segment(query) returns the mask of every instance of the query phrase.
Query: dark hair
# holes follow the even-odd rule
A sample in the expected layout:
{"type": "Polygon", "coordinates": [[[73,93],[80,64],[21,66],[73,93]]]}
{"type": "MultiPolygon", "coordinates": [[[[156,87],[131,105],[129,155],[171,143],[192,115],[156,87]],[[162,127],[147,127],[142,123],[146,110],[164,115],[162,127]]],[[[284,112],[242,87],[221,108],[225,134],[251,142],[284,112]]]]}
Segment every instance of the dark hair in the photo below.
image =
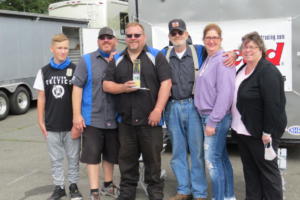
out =
{"type": "Polygon", "coordinates": [[[240,50],[242,50],[242,47],[248,43],[252,41],[253,42],[255,43],[262,52],[262,57],[265,58],[266,54],[266,48],[263,40],[258,33],[259,32],[254,31],[254,32],[249,33],[242,37],[242,43],[240,47],[240,50]]]}
{"type": "Polygon", "coordinates": [[[208,31],[213,30],[215,30],[218,34],[221,39],[222,37],[222,31],[220,27],[216,24],[210,24],[206,25],[203,31],[203,39],[204,39],[208,31]]]}

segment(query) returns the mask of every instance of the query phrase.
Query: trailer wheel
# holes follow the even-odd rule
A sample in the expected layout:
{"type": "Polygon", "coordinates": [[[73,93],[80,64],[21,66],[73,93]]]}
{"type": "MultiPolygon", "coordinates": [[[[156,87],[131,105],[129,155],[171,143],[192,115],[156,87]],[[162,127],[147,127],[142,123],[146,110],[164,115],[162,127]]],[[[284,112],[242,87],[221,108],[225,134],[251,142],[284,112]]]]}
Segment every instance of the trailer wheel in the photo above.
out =
{"type": "Polygon", "coordinates": [[[10,97],[10,102],[11,112],[14,114],[21,114],[25,113],[29,110],[30,104],[30,96],[28,90],[24,87],[21,86],[16,89],[16,90],[10,97]]]}
{"type": "Polygon", "coordinates": [[[0,120],[2,120],[6,118],[9,112],[9,100],[6,94],[7,93],[5,93],[2,91],[0,91],[0,120]]]}

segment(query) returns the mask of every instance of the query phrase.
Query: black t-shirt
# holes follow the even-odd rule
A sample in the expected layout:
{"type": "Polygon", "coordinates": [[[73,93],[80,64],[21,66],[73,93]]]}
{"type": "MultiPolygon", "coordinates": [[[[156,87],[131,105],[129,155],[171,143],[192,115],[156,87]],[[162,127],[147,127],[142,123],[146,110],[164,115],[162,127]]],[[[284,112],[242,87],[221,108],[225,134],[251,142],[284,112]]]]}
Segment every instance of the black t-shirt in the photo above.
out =
{"type": "MultiPolygon", "coordinates": [[[[141,60],[141,87],[149,88],[151,90],[140,90],[130,93],[123,93],[116,96],[116,107],[118,114],[120,114],[122,118],[122,122],[132,125],[147,125],[150,112],[153,110],[156,103],[161,82],[171,78],[171,74],[170,67],[165,57],[161,52],[156,55],[152,52],[159,51],[146,46],[137,58],[141,60]]],[[[124,83],[128,81],[133,79],[133,64],[126,50],[119,56],[120,60],[117,59],[117,67],[116,64],[116,60],[110,61],[104,80],[113,81],[117,83],[124,83]]]]}
{"type": "Polygon", "coordinates": [[[46,129],[49,131],[53,131],[57,132],[62,131],[70,131],[72,127],[72,86],[71,81],[76,65],[72,63],[69,66],[62,70],[55,69],[50,66],[50,63],[42,68],[42,72],[46,102],[45,105],[45,117],[46,129]]]}

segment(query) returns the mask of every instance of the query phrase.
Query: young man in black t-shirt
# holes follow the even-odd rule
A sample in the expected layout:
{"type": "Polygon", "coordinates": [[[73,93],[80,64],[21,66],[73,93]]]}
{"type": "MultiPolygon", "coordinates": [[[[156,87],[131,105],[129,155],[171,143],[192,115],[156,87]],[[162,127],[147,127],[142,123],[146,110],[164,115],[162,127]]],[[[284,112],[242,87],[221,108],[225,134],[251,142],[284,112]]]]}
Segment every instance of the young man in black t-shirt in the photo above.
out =
{"type": "Polygon", "coordinates": [[[53,37],[50,49],[54,56],[50,59],[50,63],[43,67],[39,70],[33,87],[38,90],[38,101],[37,105],[38,121],[40,128],[47,141],[48,147],[48,152],[50,157],[51,163],[53,181],[55,188],[48,200],[57,200],[66,195],[64,184],[64,174],[63,165],[64,155],[66,154],[68,161],[68,180],[70,184],[69,187],[71,200],[81,200],[82,196],[77,187],[77,183],[79,179],[79,163],[80,139],[72,139],[70,131],[72,127],[72,86],[71,81],[75,68],[75,66],[68,57],[69,47],[69,40],[64,34],[58,34],[53,37]]]}

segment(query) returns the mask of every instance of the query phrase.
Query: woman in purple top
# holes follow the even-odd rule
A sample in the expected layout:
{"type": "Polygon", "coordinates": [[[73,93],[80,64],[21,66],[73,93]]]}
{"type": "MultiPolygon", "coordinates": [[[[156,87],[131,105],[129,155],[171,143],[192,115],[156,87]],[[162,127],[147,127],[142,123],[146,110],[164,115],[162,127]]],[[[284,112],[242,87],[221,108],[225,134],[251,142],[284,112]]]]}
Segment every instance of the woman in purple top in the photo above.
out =
{"type": "Polygon", "coordinates": [[[230,110],[233,100],[235,77],[235,67],[227,67],[223,64],[224,57],[222,56],[224,52],[221,47],[222,37],[222,32],[219,26],[215,24],[209,24],[204,28],[203,37],[204,45],[207,51],[208,55],[199,72],[196,77],[195,94],[195,104],[203,122],[205,162],[212,181],[213,195],[213,200],[235,200],[232,167],[226,149],[226,137],[231,124],[231,117],[230,110]]]}

